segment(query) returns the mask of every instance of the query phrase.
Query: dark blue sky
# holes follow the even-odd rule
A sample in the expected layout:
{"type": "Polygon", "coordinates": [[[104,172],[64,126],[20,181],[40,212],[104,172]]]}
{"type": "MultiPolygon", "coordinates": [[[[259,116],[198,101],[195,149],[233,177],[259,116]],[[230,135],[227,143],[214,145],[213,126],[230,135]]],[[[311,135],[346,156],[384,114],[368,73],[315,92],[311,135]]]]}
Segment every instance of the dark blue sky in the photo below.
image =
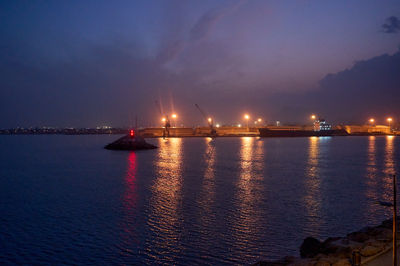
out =
{"type": "Polygon", "coordinates": [[[20,126],[66,126],[129,125],[135,115],[139,116],[140,124],[147,125],[159,123],[160,115],[155,105],[156,100],[161,101],[164,113],[177,112],[181,122],[188,126],[196,125],[202,122],[200,113],[194,107],[195,102],[215,117],[216,122],[227,123],[240,122],[244,112],[273,121],[306,123],[309,113],[316,113],[333,122],[352,122],[363,123],[370,115],[382,120],[388,115],[400,117],[398,105],[400,98],[400,62],[398,49],[400,42],[400,1],[306,1],[229,0],[221,1],[39,1],[2,1],[0,5],[1,34],[0,39],[0,128],[20,126]]]}

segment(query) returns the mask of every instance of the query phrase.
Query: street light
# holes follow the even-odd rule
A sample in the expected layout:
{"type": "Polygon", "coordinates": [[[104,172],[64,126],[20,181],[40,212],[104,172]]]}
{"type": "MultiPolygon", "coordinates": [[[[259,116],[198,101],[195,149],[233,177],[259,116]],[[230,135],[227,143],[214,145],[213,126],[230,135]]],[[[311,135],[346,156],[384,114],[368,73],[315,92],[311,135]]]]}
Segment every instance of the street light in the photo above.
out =
{"type": "Polygon", "coordinates": [[[388,118],[387,119],[387,120],[389,124],[389,129],[391,129],[391,123],[393,119],[390,117],[388,118]]]}
{"type": "Polygon", "coordinates": [[[244,117],[246,120],[246,124],[248,129],[248,121],[250,117],[248,114],[245,114],[244,117]]]}
{"type": "Polygon", "coordinates": [[[314,131],[318,131],[320,129],[317,129],[317,126],[316,115],[313,114],[313,116],[312,114],[310,118],[314,121],[313,122],[314,131]]]}
{"type": "Polygon", "coordinates": [[[369,122],[373,125],[375,121],[374,118],[370,118],[372,119],[369,119],[369,122]]]}
{"type": "Polygon", "coordinates": [[[175,114],[172,114],[171,116],[175,121],[174,120],[174,125],[176,128],[176,124],[177,114],[173,113],[175,114]]]}
{"type": "Polygon", "coordinates": [[[257,121],[259,122],[262,122],[262,119],[260,118],[259,117],[257,121]]]}

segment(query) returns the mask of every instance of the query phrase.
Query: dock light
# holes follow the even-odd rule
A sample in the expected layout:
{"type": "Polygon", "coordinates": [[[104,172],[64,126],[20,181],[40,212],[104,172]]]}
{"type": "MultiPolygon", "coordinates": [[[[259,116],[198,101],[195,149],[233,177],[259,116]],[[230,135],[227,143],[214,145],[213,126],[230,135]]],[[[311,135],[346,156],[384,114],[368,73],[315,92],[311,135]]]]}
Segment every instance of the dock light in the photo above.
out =
{"type": "Polygon", "coordinates": [[[387,119],[389,126],[389,130],[391,127],[391,123],[393,119],[390,117],[388,118],[387,119]]]}
{"type": "Polygon", "coordinates": [[[249,128],[248,123],[250,116],[247,114],[245,114],[244,117],[246,120],[246,124],[247,128],[249,128]]]}
{"type": "Polygon", "coordinates": [[[174,127],[176,127],[176,123],[177,117],[178,117],[176,113],[174,113],[170,116],[175,120],[174,123],[174,127]]]}

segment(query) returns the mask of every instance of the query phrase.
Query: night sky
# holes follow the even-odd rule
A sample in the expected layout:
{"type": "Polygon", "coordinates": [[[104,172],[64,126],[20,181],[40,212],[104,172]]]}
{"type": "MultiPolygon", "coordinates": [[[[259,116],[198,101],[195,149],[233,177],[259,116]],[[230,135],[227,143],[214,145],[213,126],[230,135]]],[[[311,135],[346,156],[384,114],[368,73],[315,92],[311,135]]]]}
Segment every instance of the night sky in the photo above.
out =
{"type": "Polygon", "coordinates": [[[269,121],[279,120],[283,123],[307,123],[312,112],[334,123],[364,123],[371,115],[381,124],[388,115],[400,121],[400,0],[281,1],[256,0],[242,1],[231,0],[167,1],[38,1],[0,1],[0,128],[42,126],[94,127],[102,125],[129,126],[137,115],[142,126],[160,125],[160,114],[154,101],[160,102],[164,113],[177,112],[180,123],[190,126],[204,124],[200,113],[193,104],[198,104],[218,122],[225,124],[240,122],[245,111],[253,117],[261,117],[269,121]]]}

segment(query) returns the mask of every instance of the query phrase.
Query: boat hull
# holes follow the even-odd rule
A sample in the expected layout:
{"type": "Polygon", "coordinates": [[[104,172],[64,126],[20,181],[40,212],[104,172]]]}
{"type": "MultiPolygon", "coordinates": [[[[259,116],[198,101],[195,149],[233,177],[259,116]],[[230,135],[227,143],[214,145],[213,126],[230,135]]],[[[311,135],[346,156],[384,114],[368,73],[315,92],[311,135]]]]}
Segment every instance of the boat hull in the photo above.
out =
{"type": "Polygon", "coordinates": [[[346,131],[342,130],[325,130],[321,131],[301,130],[273,130],[265,128],[259,128],[260,136],[261,137],[310,137],[315,136],[319,137],[328,136],[345,136],[349,134],[346,131]]]}

